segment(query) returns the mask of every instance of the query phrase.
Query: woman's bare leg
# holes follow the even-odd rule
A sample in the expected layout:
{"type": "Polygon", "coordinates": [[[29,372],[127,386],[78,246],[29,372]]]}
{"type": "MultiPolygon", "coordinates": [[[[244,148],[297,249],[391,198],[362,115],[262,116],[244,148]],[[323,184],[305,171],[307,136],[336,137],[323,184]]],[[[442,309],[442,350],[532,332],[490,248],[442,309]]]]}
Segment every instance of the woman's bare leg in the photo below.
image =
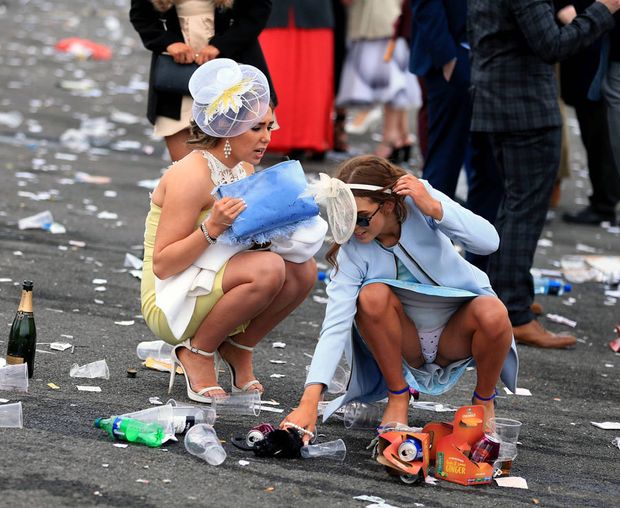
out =
{"type": "MultiPolygon", "coordinates": [[[[383,375],[390,390],[398,391],[407,386],[403,375],[402,364],[403,356],[411,366],[419,366],[423,361],[417,331],[414,325],[404,313],[401,303],[388,286],[384,284],[376,283],[363,287],[358,298],[356,321],[360,333],[369,347],[383,375]]],[[[408,423],[409,391],[398,395],[388,393],[388,403],[383,415],[382,424],[390,422],[408,423]]]]}
{"type": "MultiPolygon", "coordinates": [[[[245,346],[254,347],[278,324],[283,320],[304,301],[314,285],[317,275],[316,262],[312,259],[304,263],[297,263],[285,262],[285,281],[280,291],[267,307],[258,315],[254,317],[245,332],[233,336],[234,341],[245,346]]],[[[222,355],[235,369],[237,386],[242,387],[248,382],[254,379],[252,360],[252,352],[237,348],[225,342],[220,345],[219,350],[222,355]]],[[[255,385],[257,389],[262,390],[261,385],[255,385]]]]}
{"type": "Polygon", "coordinates": [[[166,136],[165,140],[172,162],[178,161],[191,152],[193,150],[187,146],[186,142],[190,136],[189,129],[184,129],[170,136],[166,136]]]}
{"type": "MultiPolygon", "coordinates": [[[[493,396],[503,365],[511,344],[512,336],[512,329],[506,309],[498,298],[491,296],[479,296],[464,305],[453,315],[444,329],[440,338],[436,363],[442,366],[446,366],[453,362],[472,356],[476,360],[477,376],[476,393],[485,398],[493,396]]],[[[485,407],[487,420],[494,416],[494,407],[493,400],[487,401],[475,399],[474,403],[485,407]]]]}
{"type": "MultiPolygon", "coordinates": [[[[199,326],[192,340],[192,346],[210,352],[215,351],[229,334],[240,324],[256,317],[270,305],[282,289],[285,278],[285,263],[279,255],[268,252],[243,252],[232,257],[227,264],[223,279],[224,294],[199,326]]],[[[213,359],[196,354],[182,347],[178,354],[192,381],[193,390],[216,385],[213,359]]]]}

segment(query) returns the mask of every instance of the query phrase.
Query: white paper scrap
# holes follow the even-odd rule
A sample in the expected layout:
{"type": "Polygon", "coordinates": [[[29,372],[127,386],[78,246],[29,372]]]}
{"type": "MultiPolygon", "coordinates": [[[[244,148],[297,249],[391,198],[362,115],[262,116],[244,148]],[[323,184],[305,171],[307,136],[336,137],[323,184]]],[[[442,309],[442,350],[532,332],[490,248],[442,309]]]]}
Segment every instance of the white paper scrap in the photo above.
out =
{"type": "Polygon", "coordinates": [[[620,449],[620,437],[616,437],[612,440],[612,444],[620,449]]]}
{"type": "Polygon", "coordinates": [[[288,362],[281,360],[270,360],[270,363],[275,364],[285,364],[288,362]]]}
{"type": "Polygon", "coordinates": [[[361,495],[359,496],[354,497],[354,499],[362,501],[366,501],[374,503],[385,503],[385,501],[383,498],[376,496],[361,495]]]}
{"type": "Polygon", "coordinates": [[[246,466],[250,464],[250,462],[245,460],[240,460],[238,461],[239,465],[244,466],[246,466]]]}
{"type": "Polygon", "coordinates": [[[160,399],[159,397],[155,396],[156,397],[151,397],[149,398],[149,402],[154,405],[163,405],[163,403],[160,399]]]}
{"type": "MultiPolygon", "coordinates": [[[[516,395],[525,396],[531,396],[532,394],[530,390],[525,388],[521,388],[517,387],[516,390],[516,395]]],[[[513,395],[513,394],[508,388],[504,387],[505,392],[509,395],[513,395]]]]}
{"type": "Polygon", "coordinates": [[[272,348],[284,348],[286,347],[286,343],[282,342],[273,342],[272,344],[272,348]]]}
{"type": "Polygon", "coordinates": [[[99,285],[107,284],[107,279],[100,278],[96,278],[92,280],[92,284],[99,285]]]}
{"type": "Polygon", "coordinates": [[[8,403],[9,401],[9,399],[6,399],[0,398],[0,403],[5,404],[3,403],[8,403]]]}
{"type": "Polygon", "coordinates": [[[425,477],[425,482],[426,484],[435,485],[438,483],[438,480],[430,475],[425,477]]]}
{"type": "Polygon", "coordinates": [[[133,320],[128,320],[126,321],[117,321],[113,322],[117,325],[124,326],[130,326],[135,324],[135,321],[133,320]]]}
{"type": "Polygon", "coordinates": [[[279,413],[283,413],[284,411],[283,409],[267,406],[261,405],[260,407],[261,411],[266,412],[279,413]]]}
{"type": "Polygon", "coordinates": [[[72,344],[68,343],[57,342],[54,342],[50,343],[50,349],[56,350],[59,351],[63,351],[72,347],[72,344]]]}
{"type": "Polygon", "coordinates": [[[591,421],[592,422],[590,423],[596,427],[606,430],[620,430],[620,422],[595,422],[591,421]]]}
{"type": "MultiPolygon", "coordinates": [[[[382,503],[375,503],[368,505],[366,505],[366,508],[398,508],[397,506],[388,504],[389,503],[384,502],[382,503]]],[[[415,502],[414,506],[423,506],[416,503],[415,502]]]]}
{"type": "Polygon", "coordinates": [[[275,379],[286,377],[284,374],[281,374],[275,373],[270,375],[271,378],[277,378],[275,379]]]}
{"type": "Polygon", "coordinates": [[[552,321],[560,324],[564,324],[566,325],[574,328],[576,326],[577,322],[569,319],[563,316],[556,314],[546,314],[546,317],[552,321]]]}
{"type": "Polygon", "coordinates": [[[516,477],[510,476],[508,477],[503,477],[495,478],[496,483],[501,487],[507,487],[524,489],[528,489],[527,481],[521,477],[516,477]]]}
{"type": "Polygon", "coordinates": [[[76,385],[76,387],[79,391],[94,392],[101,392],[101,388],[98,386],[90,386],[80,385],[76,385]]]}
{"type": "Polygon", "coordinates": [[[114,443],[113,446],[119,448],[126,448],[130,445],[123,443],[114,443]]]}

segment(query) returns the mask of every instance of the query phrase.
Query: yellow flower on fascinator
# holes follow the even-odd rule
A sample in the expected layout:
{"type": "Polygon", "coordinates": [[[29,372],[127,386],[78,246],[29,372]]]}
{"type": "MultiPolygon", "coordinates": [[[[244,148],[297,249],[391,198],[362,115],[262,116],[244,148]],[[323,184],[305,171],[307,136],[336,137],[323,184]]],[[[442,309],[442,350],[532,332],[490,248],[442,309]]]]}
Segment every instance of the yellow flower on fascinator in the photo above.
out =
{"type": "Polygon", "coordinates": [[[248,130],[258,124],[265,115],[269,107],[270,95],[269,86],[266,76],[258,69],[249,65],[240,65],[230,59],[218,58],[201,65],[194,73],[189,82],[189,90],[194,100],[192,108],[193,119],[202,131],[211,136],[223,138],[234,137],[248,130]]]}
{"type": "Polygon", "coordinates": [[[205,108],[205,114],[207,118],[207,122],[211,121],[216,115],[226,114],[230,109],[237,115],[243,106],[242,97],[243,95],[252,89],[253,83],[251,79],[244,79],[239,83],[234,85],[222,92],[220,96],[213,101],[210,105],[205,108]]]}

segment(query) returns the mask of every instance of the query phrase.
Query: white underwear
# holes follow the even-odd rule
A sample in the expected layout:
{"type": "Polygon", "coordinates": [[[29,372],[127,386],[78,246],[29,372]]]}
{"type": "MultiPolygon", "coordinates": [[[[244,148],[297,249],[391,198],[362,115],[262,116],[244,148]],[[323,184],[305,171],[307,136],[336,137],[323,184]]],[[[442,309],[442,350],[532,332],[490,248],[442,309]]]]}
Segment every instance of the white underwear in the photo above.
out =
{"type": "Polygon", "coordinates": [[[433,363],[437,355],[439,339],[445,327],[443,326],[432,330],[422,331],[418,331],[422,354],[426,363],[433,363]]]}

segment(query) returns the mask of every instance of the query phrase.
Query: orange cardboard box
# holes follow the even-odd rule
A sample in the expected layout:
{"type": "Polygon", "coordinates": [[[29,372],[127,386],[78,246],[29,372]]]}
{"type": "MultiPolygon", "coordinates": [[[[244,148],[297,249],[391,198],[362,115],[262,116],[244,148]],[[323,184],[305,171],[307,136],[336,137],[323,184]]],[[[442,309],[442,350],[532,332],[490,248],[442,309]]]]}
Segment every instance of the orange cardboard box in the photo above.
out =
{"type": "Polygon", "coordinates": [[[398,430],[386,432],[379,435],[377,461],[381,464],[385,466],[389,474],[395,476],[400,476],[402,481],[406,483],[414,483],[418,481],[423,481],[428,474],[429,460],[429,448],[430,438],[428,434],[398,430]],[[399,447],[406,439],[418,439],[422,446],[422,459],[409,462],[401,459],[398,452],[399,447]]]}
{"type": "Polygon", "coordinates": [[[451,433],[446,434],[447,428],[445,424],[439,428],[439,424],[429,424],[424,428],[424,432],[432,431],[434,437],[431,449],[431,453],[435,460],[435,477],[463,485],[475,485],[488,484],[492,482],[493,466],[487,463],[478,463],[471,461],[468,457],[471,448],[484,434],[483,428],[484,410],[483,406],[462,406],[457,411],[453,421],[451,433]]]}

